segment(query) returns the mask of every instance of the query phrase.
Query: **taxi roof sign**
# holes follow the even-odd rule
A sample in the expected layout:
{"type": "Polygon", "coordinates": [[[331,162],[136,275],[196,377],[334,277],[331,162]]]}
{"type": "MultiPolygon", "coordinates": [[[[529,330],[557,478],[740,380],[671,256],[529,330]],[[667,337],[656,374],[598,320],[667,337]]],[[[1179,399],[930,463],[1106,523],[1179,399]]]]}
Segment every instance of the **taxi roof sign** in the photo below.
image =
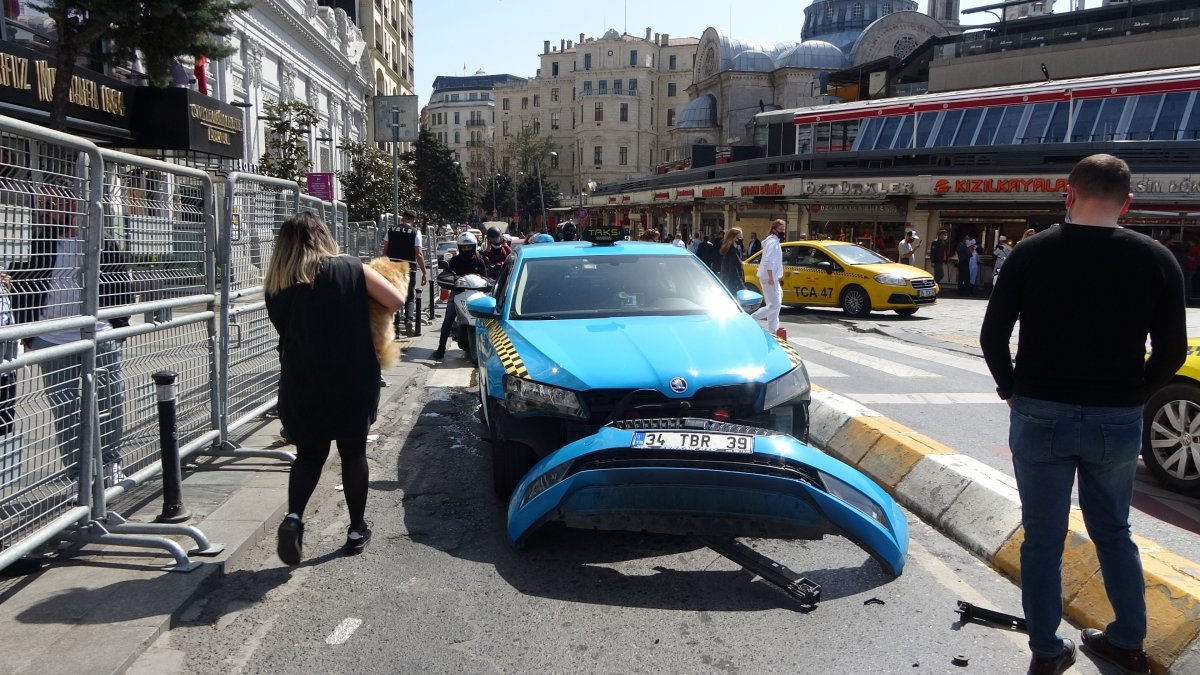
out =
{"type": "Polygon", "coordinates": [[[581,238],[585,241],[592,243],[594,245],[611,245],[626,238],[626,231],[620,225],[615,225],[594,224],[583,228],[581,238]]]}

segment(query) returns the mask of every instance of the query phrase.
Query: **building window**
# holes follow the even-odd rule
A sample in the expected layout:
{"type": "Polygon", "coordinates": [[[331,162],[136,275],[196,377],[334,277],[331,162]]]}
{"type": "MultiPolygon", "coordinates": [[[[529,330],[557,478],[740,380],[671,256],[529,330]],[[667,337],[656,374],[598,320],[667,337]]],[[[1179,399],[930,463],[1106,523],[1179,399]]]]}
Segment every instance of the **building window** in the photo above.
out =
{"type": "Polygon", "coordinates": [[[677,70],[677,55],[669,55],[669,70],[677,70]]]}
{"type": "Polygon", "coordinates": [[[559,74],[559,62],[552,62],[552,77],[557,77],[559,74]]]}
{"type": "Polygon", "coordinates": [[[628,90],[631,96],[632,95],[636,94],[637,90],[637,79],[630,79],[628,82],[628,90]]]}
{"type": "Polygon", "coordinates": [[[458,125],[459,123],[460,125],[460,112],[455,111],[454,116],[454,124],[458,125]]]}
{"type": "Polygon", "coordinates": [[[604,115],[603,106],[603,102],[596,102],[595,107],[595,112],[594,119],[598,122],[603,121],[604,115]]]}
{"type": "Polygon", "coordinates": [[[619,79],[613,80],[613,93],[616,95],[622,95],[623,81],[619,79]]]}
{"type": "Polygon", "coordinates": [[[540,125],[540,119],[535,118],[532,122],[532,128],[535,135],[540,135],[541,128],[540,125]]]}
{"type": "Polygon", "coordinates": [[[607,80],[599,80],[598,83],[598,95],[607,95],[607,80]]]}
{"type": "Polygon", "coordinates": [[[619,165],[623,166],[628,164],[628,147],[623,146],[619,148],[619,165]]]}
{"type": "Polygon", "coordinates": [[[666,123],[668,127],[674,126],[675,116],[675,111],[672,109],[667,109],[667,121],[666,123]]]}
{"type": "Polygon", "coordinates": [[[540,107],[541,103],[540,102],[540,95],[534,95],[533,98],[533,105],[536,109],[536,107],[540,107]]]}
{"type": "Polygon", "coordinates": [[[451,94],[451,102],[455,102],[459,101],[459,94],[451,94]]]}
{"type": "Polygon", "coordinates": [[[559,158],[557,154],[553,154],[550,158],[550,169],[559,169],[559,158]]]}
{"type": "Polygon", "coordinates": [[[670,162],[671,153],[669,149],[664,149],[662,152],[662,161],[665,163],[670,162]]]}
{"type": "Polygon", "coordinates": [[[478,100],[479,99],[479,95],[477,92],[473,92],[469,94],[469,100],[474,101],[478,100]]]}
{"type": "Polygon", "coordinates": [[[654,96],[655,92],[655,83],[652,79],[649,84],[650,84],[650,92],[649,92],[651,96],[654,96]]]}
{"type": "Polygon", "coordinates": [[[889,14],[893,11],[891,2],[884,2],[882,6],[882,12],[885,14],[889,14]]]}
{"type": "Polygon", "coordinates": [[[455,144],[459,144],[461,142],[460,133],[459,131],[455,131],[454,134],[454,142],[455,144]]]}
{"type": "Polygon", "coordinates": [[[590,70],[592,65],[592,56],[589,52],[588,54],[584,54],[584,70],[590,70]]]}
{"type": "Polygon", "coordinates": [[[676,83],[672,82],[668,83],[668,87],[667,94],[668,97],[675,97],[677,93],[677,88],[676,83]]]}
{"type": "Polygon", "coordinates": [[[552,130],[558,130],[560,127],[560,113],[556,111],[551,113],[550,120],[550,126],[552,130]]]}
{"type": "Polygon", "coordinates": [[[857,19],[861,19],[863,16],[863,5],[860,3],[855,3],[852,8],[852,18],[857,19]]]}
{"type": "Polygon", "coordinates": [[[584,81],[583,86],[583,95],[587,96],[591,95],[592,91],[592,81],[584,81]]]}
{"type": "Polygon", "coordinates": [[[509,136],[509,120],[504,120],[502,123],[502,136],[507,137],[509,136]]]}
{"type": "Polygon", "coordinates": [[[522,97],[521,102],[521,109],[523,110],[527,110],[529,106],[529,98],[527,97],[522,97]]]}
{"type": "Polygon", "coordinates": [[[603,150],[602,146],[594,146],[594,165],[599,166],[603,165],[603,150]]]}
{"type": "Polygon", "coordinates": [[[551,102],[559,102],[559,88],[551,88],[551,102]]]}
{"type": "Polygon", "coordinates": [[[629,107],[627,103],[621,103],[619,108],[620,118],[620,122],[628,122],[628,113],[629,107]]]}
{"type": "Polygon", "coordinates": [[[506,111],[510,110],[510,102],[508,98],[504,98],[503,100],[502,98],[502,110],[506,111]]]}
{"type": "Polygon", "coordinates": [[[637,63],[638,57],[638,53],[636,49],[630,51],[630,60],[629,64],[631,67],[635,67],[639,64],[637,63]]]}

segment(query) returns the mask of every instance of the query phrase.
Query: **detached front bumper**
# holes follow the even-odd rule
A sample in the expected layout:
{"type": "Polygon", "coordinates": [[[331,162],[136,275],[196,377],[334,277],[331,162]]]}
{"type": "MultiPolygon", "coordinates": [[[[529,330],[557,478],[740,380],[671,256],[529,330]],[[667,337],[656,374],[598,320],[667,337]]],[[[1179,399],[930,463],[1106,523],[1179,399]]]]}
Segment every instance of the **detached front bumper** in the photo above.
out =
{"type": "Polygon", "coordinates": [[[855,542],[897,576],[902,572],[907,549],[907,524],[902,512],[887,493],[854,469],[789,436],[773,431],[700,419],[678,419],[629,421],[606,427],[547,456],[526,474],[513,494],[508,511],[508,540],[520,548],[532,533],[548,523],[557,522],[576,528],[709,536],[820,539],[826,534],[839,534],[855,542]],[[701,441],[740,445],[749,437],[740,451],[699,449],[701,441]],[[696,447],[647,447],[647,437],[661,445],[666,437],[667,446],[689,444],[696,447]]]}

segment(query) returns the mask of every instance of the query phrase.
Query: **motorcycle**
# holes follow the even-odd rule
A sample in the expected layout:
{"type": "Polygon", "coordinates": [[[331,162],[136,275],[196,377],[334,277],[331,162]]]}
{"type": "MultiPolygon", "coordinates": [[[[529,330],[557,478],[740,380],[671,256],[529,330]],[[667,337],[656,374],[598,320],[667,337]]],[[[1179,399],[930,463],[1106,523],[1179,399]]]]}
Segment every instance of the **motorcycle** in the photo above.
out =
{"type": "Polygon", "coordinates": [[[456,315],[452,333],[456,343],[464,352],[470,362],[477,363],[478,355],[476,344],[476,319],[467,310],[467,303],[490,292],[495,284],[491,279],[475,274],[459,276],[448,270],[438,275],[437,280],[441,288],[457,291],[452,297],[456,310],[456,315]]]}

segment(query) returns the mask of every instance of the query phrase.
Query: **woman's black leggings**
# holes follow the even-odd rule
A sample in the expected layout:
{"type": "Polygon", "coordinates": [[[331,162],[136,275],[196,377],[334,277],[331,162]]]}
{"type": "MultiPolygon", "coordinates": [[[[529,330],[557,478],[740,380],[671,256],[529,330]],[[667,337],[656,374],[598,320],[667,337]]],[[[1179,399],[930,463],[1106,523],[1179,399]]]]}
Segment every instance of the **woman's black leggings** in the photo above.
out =
{"type": "MultiPolygon", "coordinates": [[[[342,482],[352,528],[359,529],[365,525],[364,516],[368,491],[369,473],[366,455],[367,436],[365,431],[361,437],[336,439],[342,467],[342,482]]],[[[297,457],[290,471],[288,491],[289,511],[302,517],[308,502],[318,483],[330,449],[329,440],[310,444],[297,444],[297,457]]]]}

